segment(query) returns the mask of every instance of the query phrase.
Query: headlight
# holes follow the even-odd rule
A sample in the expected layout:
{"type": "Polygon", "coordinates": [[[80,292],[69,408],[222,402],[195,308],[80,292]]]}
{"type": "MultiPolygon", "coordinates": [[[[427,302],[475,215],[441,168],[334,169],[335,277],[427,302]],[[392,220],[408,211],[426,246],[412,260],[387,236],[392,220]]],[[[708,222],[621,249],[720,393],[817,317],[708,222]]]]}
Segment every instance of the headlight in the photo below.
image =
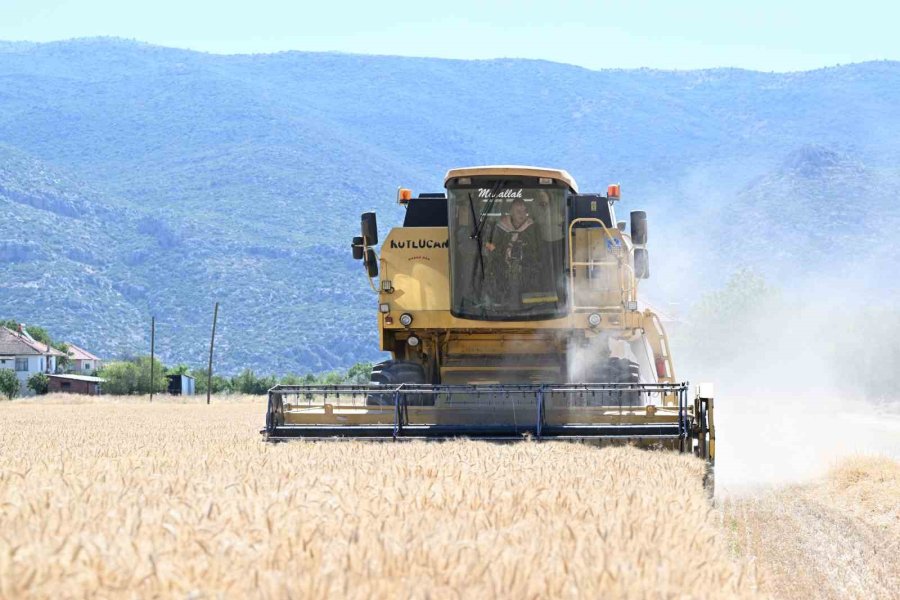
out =
{"type": "Polygon", "coordinates": [[[409,327],[412,323],[413,319],[412,315],[408,313],[403,313],[399,318],[400,323],[405,327],[409,327]]]}
{"type": "Polygon", "coordinates": [[[591,313],[588,318],[589,324],[593,327],[599,326],[602,320],[601,315],[597,313],[591,313]]]}
{"type": "Polygon", "coordinates": [[[414,347],[418,346],[419,343],[419,339],[415,336],[410,336],[407,341],[409,346],[414,347]]]}

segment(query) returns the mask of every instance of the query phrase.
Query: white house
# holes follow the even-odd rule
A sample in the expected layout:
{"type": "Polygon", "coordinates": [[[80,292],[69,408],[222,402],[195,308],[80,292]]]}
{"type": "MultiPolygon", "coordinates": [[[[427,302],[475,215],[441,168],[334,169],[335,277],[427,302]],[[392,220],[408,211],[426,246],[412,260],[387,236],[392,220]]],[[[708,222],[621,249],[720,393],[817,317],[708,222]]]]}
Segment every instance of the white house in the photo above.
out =
{"type": "Polygon", "coordinates": [[[20,331],[16,332],[0,326],[0,368],[14,370],[20,382],[20,393],[28,394],[27,380],[36,373],[52,373],[56,371],[56,362],[58,357],[65,356],[62,352],[35,340],[28,334],[24,327],[20,327],[20,331]]]}
{"type": "Polygon", "coordinates": [[[98,357],[90,352],[71,343],[67,343],[69,350],[69,362],[67,370],[77,374],[89,374],[99,370],[102,366],[102,360],[98,357]]]}

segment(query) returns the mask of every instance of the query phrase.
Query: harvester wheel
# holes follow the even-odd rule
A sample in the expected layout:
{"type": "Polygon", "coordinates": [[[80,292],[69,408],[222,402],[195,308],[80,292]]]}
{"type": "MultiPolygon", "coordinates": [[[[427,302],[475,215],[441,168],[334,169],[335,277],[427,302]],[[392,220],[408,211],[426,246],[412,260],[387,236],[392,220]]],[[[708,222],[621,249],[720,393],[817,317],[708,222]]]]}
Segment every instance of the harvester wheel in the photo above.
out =
{"type": "MultiPolygon", "coordinates": [[[[604,367],[602,381],[611,383],[624,384],[638,384],[640,380],[640,369],[639,364],[625,358],[618,358],[614,357],[609,359],[604,367]]],[[[604,401],[610,404],[629,406],[636,406],[641,405],[640,392],[636,390],[629,390],[625,391],[610,391],[604,401]]]]}
{"type": "MultiPolygon", "coordinates": [[[[612,357],[601,363],[589,378],[589,382],[593,383],[636,384],[640,383],[640,368],[639,364],[625,358],[612,357]]],[[[600,405],[612,405],[635,406],[641,405],[640,392],[636,390],[618,391],[613,390],[601,392],[591,398],[591,402],[600,405]]]]}
{"type": "MultiPolygon", "coordinates": [[[[426,384],[424,368],[418,363],[403,361],[389,360],[375,365],[370,376],[370,383],[388,386],[396,386],[402,384],[426,384]]],[[[391,406],[394,402],[393,393],[368,393],[366,401],[367,406],[391,406]]],[[[405,394],[406,405],[416,406],[433,405],[433,397],[427,394],[405,394]]]]}

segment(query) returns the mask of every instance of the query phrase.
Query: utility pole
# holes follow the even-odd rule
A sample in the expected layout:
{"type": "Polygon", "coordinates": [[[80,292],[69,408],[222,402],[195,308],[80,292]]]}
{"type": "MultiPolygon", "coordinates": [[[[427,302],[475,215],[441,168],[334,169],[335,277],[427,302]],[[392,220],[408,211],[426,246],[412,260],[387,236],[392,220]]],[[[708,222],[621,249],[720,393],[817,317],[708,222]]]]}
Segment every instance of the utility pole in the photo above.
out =
{"type": "Polygon", "coordinates": [[[211,383],[213,371],[213,354],[217,320],[217,316],[219,304],[217,301],[215,304],[211,338],[209,354],[208,369],[207,394],[206,403],[210,405],[211,387],[211,383]]]}
{"type": "Polygon", "coordinates": [[[151,354],[150,377],[150,403],[153,399],[154,384],[155,350],[155,316],[151,316],[151,354]]]}

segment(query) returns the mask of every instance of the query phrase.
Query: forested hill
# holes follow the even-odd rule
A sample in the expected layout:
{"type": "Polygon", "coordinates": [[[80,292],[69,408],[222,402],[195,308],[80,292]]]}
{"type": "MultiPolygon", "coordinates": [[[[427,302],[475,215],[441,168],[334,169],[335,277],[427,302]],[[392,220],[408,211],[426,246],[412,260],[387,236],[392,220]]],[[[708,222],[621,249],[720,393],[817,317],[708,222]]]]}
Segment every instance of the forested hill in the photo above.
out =
{"type": "Polygon", "coordinates": [[[400,183],[419,191],[439,191],[444,171],[453,166],[506,163],[567,168],[586,190],[602,190],[612,180],[623,183],[623,210],[649,209],[655,292],[667,298],[677,294],[687,253],[713,252],[694,272],[694,283],[715,284],[739,263],[757,264],[776,278],[790,278],[792,260],[771,264],[771,241],[788,232],[802,253],[826,260],[831,230],[845,235],[844,223],[874,237],[895,221],[900,141],[900,63],[866,63],[800,73],[772,74],[730,69],[676,72],[645,70],[594,71],[562,64],[522,60],[462,61],[298,52],[247,56],[220,56],[112,39],[88,39],[46,44],[0,42],[0,316],[43,324],[56,335],[108,356],[142,352],[147,344],[149,314],[159,317],[158,349],[165,360],[202,364],[214,300],[222,303],[218,357],[227,372],[248,366],[268,372],[319,370],[376,357],[375,301],[347,246],[363,210],[378,209],[382,230],[403,217],[393,198],[400,183]],[[757,234],[744,236],[750,222],[757,234]]]}

